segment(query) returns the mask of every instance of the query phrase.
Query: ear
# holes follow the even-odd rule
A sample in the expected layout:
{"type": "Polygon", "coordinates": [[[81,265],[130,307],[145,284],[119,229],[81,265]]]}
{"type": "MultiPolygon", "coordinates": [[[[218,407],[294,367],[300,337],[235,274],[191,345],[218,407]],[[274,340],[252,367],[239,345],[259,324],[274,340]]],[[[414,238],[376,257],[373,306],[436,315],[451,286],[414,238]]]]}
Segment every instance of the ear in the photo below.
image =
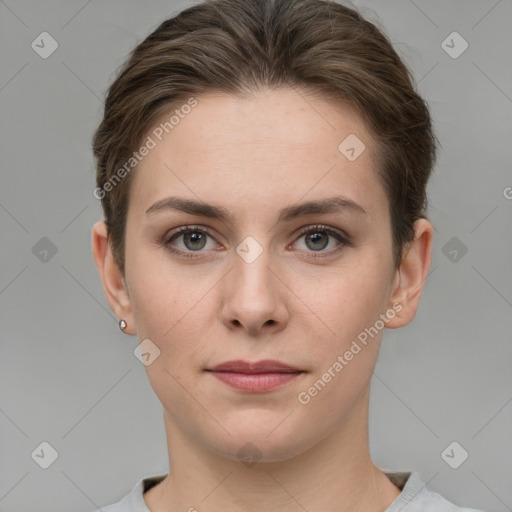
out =
{"type": "Polygon", "coordinates": [[[396,328],[401,327],[411,322],[415,316],[423,288],[431,263],[431,256],[433,236],[433,225],[427,220],[422,218],[415,221],[415,238],[409,245],[403,258],[400,266],[395,275],[391,298],[390,297],[391,304],[397,304],[394,309],[397,312],[395,317],[386,324],[386,328],[396,328]],[[401,304],[401,310],[397,305],[401,304]]]}
{"type": "Polygon", "coordinates": [[[111,308],[114,312],[118,319],[124,319],[127,323],[127,327],[123,332],[127,334],[135,334],[135,326],[133,316],[131,303],[126,285],[125,280],[114,258],[107,235],[108,231],[104,221],[98,221],[93,225],[92,232],[92,251],[98,269],[105,293],[107,299],[111,308]]]}

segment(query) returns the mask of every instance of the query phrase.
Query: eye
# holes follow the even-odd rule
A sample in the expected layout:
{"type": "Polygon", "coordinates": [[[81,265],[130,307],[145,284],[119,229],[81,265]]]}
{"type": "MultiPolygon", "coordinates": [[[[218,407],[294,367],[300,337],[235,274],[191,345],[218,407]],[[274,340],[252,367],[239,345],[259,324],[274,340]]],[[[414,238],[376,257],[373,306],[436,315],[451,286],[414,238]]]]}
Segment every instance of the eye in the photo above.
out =
{"type": "MultiPolygon", "coordinates": [[[[216,246],[213,236],[208,228],[199,226],[183,226],[164,236],[162,243],[170,252],[186,258],[195,258],[202,257],[200,253],[210,250],[214,250],[216,246]],[[182,247],[176,248],[176,241],[182,240],[182,247]],[[208,248],[208,239],[214,240],[208,248]]],[[[324,225],[314,225],[302,229],[296,242],[304,237],[305,252],[314,253],[307,256],[311,258],[321,258],[328,257],[339,252],[346,246],[350,245],[348,239],[339,231],[324,225]],[[331,250],[324,251],[330,245],[335,245],[331,250]],[[333,239],[337,241],[337,245],[332,243],[333,239]]]]}
{"type": "Polygon", "coordinates": [[[303,229],[300,233],[299,240],[304,237],[304,244],[306,247],[306,251],[316,253],[323,251],[321,254],[314,254],[308,257],[318,258],[327,257],[342,250],[344,246],[348,246],[349,242],[339,231],[324,225],[316,225],[303,229]],[[334,245],[330,243],[334,238],[339,243],[333,249],[326,251],[323,250],[330,245],[334,245]]]}
{"type": "Polygon", "coordinates": [[[214,239],[207,228],[196,226],[182,226],[176,230],[169,236],[165,236],[164,244],[170,252],[178,254],[185,257],[192,258],[198,257],[192,253],[202,252],[206,248],[205,250],[212,249],[216,246],[214,243],[212,247],[207,247],[208,243],[208,238],[214,239]],[[181,248],[177,249],[171,243],[182,238],[184,249],[181,248]]]}

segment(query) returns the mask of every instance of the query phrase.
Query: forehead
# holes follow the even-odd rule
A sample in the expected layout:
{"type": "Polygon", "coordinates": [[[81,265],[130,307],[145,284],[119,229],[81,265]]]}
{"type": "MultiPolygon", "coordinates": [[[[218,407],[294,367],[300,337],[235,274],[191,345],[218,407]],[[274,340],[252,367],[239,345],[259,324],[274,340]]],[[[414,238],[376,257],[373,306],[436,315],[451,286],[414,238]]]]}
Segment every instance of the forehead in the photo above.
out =
{"type": "Polygon", "coordinates": [[[179,105],[162,115],[146,134],[155,144],[135,169],[130,192],[130,208],[134,207],[138,213],[145,211],[152,204],[168,195],[178,195],[215,203],[221,203],[228,208],[253,208],[320,198],[339,192],[363,205],[372,217],[378,214],[379,208],[387,208],[387,199],[377,177],[374,154],[375,143],[359,115],[348,105],[320,100],[293,89],[264,91],[248,99],[221,93],[212,93],[195,97],[195,107],[180,109],[179,105]]]}

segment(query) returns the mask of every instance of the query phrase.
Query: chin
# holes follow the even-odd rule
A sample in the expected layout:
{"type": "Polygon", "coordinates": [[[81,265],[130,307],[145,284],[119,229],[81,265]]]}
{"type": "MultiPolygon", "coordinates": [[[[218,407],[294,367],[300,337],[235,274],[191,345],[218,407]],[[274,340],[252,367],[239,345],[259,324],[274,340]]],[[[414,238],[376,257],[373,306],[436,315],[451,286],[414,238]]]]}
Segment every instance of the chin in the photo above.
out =
{"type": "Polygon", "coordinates": [[[226,426],[227,430],[233,435],[231,436],[225,432],[221,439],[210,440],[215,451],[224,457],[234,460],[245,461],[248,468],[257,463],[266,463],[283,462],[297,456],[306,451],[314,445],[316,441],[305,436],[304,428],[292,421],[285,425],[287,419],[282,423],[283,419],[282,415],[271,423],[267,421],[261,421],[261,414],[259,422],[253,418],[249,418],[244,422],[238,422],[226,426]]]}

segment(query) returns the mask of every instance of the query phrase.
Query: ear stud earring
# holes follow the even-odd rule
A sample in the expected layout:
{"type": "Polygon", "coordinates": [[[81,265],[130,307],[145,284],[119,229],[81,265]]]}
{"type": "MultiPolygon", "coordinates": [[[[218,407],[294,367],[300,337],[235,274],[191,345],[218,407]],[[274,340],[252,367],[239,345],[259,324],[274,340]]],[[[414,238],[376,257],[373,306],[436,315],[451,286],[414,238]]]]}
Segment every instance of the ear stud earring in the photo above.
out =
{"type": "Polygon", "coordinates": [[[126,329],[127,325],[126,321],[122,319],[120,319],[119,322],[119,327],[121,331],[125,331],[123,330],[126,329]]]}

